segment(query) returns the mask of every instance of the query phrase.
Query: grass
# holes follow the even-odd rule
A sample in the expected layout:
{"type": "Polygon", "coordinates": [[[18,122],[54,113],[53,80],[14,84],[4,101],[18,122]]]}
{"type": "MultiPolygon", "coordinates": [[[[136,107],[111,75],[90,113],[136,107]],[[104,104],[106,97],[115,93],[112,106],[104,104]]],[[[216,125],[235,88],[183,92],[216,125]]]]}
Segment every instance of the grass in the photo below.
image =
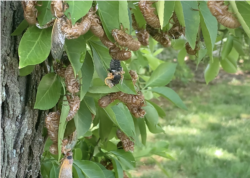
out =
{"type": "MultiPolygon", "coordinates": [[[[169,177],[178,178],[250,178],[250,87],[248,82],[243,85],[239,85],[236,81],[236,83],[208,85],[195,84],[184,89],[176,90],[189,109],[188,111],[181,110],[171,105],[167,104],[164,99],[157,103],[167,112],[167,117],[160,120],[165,132],[166,133],[155,135],[149,134],[149,138],[147,143],[149,147],[155,143],[163,140],[169,142],[169,154],[175,158],[174,160],[163,159],[159,157],[154,157],[170,175],[169,177]]],[[[153,160],[149,158],[142,158],[138,164],[139,168],[132,172],[133,177],[148,178],[162,178],[167,177],[155,164],[153,160]]]]}

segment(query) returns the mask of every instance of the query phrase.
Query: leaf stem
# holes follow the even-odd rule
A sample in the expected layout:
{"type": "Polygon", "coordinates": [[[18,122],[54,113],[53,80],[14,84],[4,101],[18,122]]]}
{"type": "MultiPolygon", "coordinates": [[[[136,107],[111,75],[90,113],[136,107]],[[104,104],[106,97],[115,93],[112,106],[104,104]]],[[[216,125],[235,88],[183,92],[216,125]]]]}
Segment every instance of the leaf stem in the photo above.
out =
{"type": "Polygon", "coordinates": [[[237,6],[236,7],[236,2],[234,1],[230,1],[230,4],[239,21],[242,26],[244,30],[250,39],[250,29],[247,25],[243,18],[239,12],[237,6]]]}

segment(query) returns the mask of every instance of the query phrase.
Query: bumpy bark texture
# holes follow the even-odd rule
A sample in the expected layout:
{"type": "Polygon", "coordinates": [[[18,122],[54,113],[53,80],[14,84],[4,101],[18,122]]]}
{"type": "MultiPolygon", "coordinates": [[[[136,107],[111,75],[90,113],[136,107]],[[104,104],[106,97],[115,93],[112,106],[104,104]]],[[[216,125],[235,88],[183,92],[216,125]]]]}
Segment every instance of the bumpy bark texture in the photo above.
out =
{"type": "Polygon", "coordinates": [[[1,173],[0,178],[16,178],[14,177],[22,178],[30,177],[34,178],[40,176],[40,158],[43,150],[44,140],[42,133],[44,124],[45,112],[36,110],[33,109],[38,85],[44,73],[44,67],[37,65],[31,75],[24,77],[19,77],[18,61],[18,47],[21,37],[22,36],[14,37],[10,36],[23,19],[23,14],[22,7],[20,2],[6,2],[1,1],[1,49],[1,74],[0,72],[2,89],[1,94],[1,164],[1,173]]]}

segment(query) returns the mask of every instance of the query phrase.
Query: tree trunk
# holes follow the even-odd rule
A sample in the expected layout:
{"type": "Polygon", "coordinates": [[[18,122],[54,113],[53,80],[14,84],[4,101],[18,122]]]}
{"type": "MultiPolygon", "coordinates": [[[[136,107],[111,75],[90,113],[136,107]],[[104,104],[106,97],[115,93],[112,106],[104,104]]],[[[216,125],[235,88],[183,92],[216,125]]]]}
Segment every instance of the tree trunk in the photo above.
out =
{"type": "Polygon", "coordinates": [[[18,61],[18,47],[21,37],[12,37],[11,34],[21,22],[23,19],[23,10],[20,2],[14,1],[16,2],[1,1],[1,49],[1,89],[2,87],[1,96],[1,167],[0,165],[1,178],[13,178],[18,177],[23,178],[30,177],[34,178],[40,176],[40,158],[43,151],[44,143],[44,139],[42,135],[44,123],[45,113],[44,111],[34,110],[34,106],[37,88],[42,76],[44,75],[44,70],[41,66],[37,65],[32,73],[25,77],[19,77],[18,61]]]}

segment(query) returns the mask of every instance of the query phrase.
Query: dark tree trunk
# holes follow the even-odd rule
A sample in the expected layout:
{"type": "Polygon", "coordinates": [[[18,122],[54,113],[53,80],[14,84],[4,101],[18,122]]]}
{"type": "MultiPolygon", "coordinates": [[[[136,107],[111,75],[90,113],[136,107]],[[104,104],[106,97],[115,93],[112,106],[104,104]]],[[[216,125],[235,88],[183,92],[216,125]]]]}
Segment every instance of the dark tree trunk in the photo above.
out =
{"type": "Polygon", "coordinates": [[[1,178],[16,178],[14,177],[23,178],[30,177],[34,178],[40,176],[40,158],[43,151],[44,139],[42,135],[44,123],[45,112],[33,109],[36,95],[37,88],[42,76],[44,75],[44,70],[38,64],[34,71],[29,75],[25,77],[19,77],[18,61],[18,47],[21,37],[11,37],[11,34],[21,22],[23,19],[23,14],[22,7],[20,2],[6,2],[1,1],[1,46],[2,44],[1,53],[1,85],[2,89],[1,94],[1,160],[1,178]]]}

